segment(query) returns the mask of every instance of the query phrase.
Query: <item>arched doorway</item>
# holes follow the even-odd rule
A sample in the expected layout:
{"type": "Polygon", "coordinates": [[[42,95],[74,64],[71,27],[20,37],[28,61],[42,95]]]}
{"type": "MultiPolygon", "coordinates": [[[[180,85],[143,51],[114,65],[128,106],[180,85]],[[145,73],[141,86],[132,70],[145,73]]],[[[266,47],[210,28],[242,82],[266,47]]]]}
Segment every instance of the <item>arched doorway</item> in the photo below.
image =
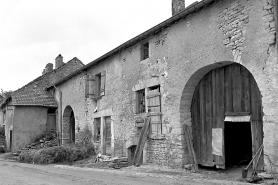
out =
{"type": "Polygon", "coordinates": [[[64,111],[63,118],[63,143],[75,143],[75,121],[74,112],[71,106],[67,106],[64,111]]]}
{"type": "MultiPolygon", "coordinates": [[[[219,67],[213,65],[210,70],[205,69],[198,71],[206,71],[206,75],[194,74],[200,78],[193,91],[195,92],[191,94],[191,101],[189,105],[184,105],[183,110],[190,109],[190,120],[192,125],[193,145],[196,155],[198,164],[206,166],[214,166],[224,168],[244,162],[248,162],[260,147],[263,142],[263,129],[261,95],[259,89],[255,80],[251,73],[243,66],[239,64],[231,64],[219,67]]],[[[259,165],[259,169],[263,170],[263,157],[260,158],[259,165]]],[[[188,99],[188,92],[183,94],[183,100],[188,99]]],[[[183,119],[189,118],[184,114],[183,119]]]]}

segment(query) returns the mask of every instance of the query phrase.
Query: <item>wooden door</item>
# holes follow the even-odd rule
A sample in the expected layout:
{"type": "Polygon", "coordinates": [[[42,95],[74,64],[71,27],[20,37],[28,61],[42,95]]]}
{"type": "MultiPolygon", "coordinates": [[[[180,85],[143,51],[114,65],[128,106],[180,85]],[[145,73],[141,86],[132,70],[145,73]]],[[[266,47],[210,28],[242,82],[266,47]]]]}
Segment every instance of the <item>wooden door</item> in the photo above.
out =
{"type": "MultiPolygon", "coordinates": [[[[213,131],[218,130],[222,130],[222,134],[224,133],[224,120],[226,115],[248,114],[251,115],[252,133],[252,141],[253,155],[256,153],[263,141],[262,116],[261,95],[258,87],[251,73],[244,67],[238,64],[230,65],[215,69],[206,74],[196,87],[192,101],[191,109],[192,119],[193,139],[193,143],[198,163],[207,166],[212,166],[217,165],[225,169],[225,146],[224,135],[222,135],[222,154],[218,155],[213,154],[212,143],[213,131]]],[[[259,169],[263,169],[263,158],[261,158],[259,165],[259,169]]]]}
{"type": "Polygon", "coordinates": [[[111,117],[105,117],[105,127],[106,131],[105,142],[105,151],[106,155],[112,155],[111,144],[111,117]]]}

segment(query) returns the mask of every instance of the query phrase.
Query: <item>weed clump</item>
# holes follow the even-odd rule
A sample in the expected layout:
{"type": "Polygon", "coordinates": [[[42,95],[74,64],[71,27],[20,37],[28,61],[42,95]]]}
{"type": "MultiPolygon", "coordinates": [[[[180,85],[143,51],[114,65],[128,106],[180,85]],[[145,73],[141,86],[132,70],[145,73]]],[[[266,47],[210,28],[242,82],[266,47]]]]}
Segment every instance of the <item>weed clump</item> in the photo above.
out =
{"type": "Polygon", "coordinates": [[[30,163],[45,164],[58,163],[67,162],[71,162],[87,158],[93,155],[95,155],[95,151],[93,145],[89,145],[83,146],[71,144],[71,145],[56,146],[47,148],[43,148],[36,150],[30,150],[21,152],[19,156],[19,161],[22,162],[30,163]]]}

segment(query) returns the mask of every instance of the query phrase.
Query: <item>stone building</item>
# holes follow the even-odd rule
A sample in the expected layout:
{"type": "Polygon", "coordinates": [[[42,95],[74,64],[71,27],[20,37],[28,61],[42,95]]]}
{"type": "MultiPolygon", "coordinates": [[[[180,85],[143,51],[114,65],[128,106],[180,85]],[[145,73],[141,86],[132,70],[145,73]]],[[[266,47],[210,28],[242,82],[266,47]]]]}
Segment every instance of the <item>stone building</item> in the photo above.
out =
{"type": "Polygon", "coordinates": [[[11,96],[5,98],[1,105],[1,119],[5,127],[5,134],[6,138],[7,150],[12,152],[16,151],[21,148],[33,141],[37,137],[41,135],[45,131],[56,130],[56,111],[57,105],[53,96],[53,95],[46,91],[45,88],[65,77],[85,65],[78,59],[76,57],[66,63],[63,63],[63,58],[60,54],[55,61],[55,69],[53,69],[53,64],[49,63],[43,71],[43,75],[37,78],[21,88],[11,93],[11,96]]]}
{"type": "Polygon", "coordinates": [[[278,134],[278,99],[277,95],[278,81],[277,46],[276,37],[277,17],[276,0],[204,0],[193,4],[185,8],[183,0],[173,0],[172,6],[173,16],[167,20],[126,42],[63,79],[48,88],[54,95],[58,105],[57,128],[62,134],[63,143],[79,141],[81,131],[86,126],[92,130],[94,137],[94,142],[104,154],[115,156],[126,156],[133,152],[138,143],[138,136],[142,128],[143,119],[147,116],[151,118],[150,132],[143,153],[143,163],[153,163],[175,167],[182,167],[186,164],[192,163],[192,152],[196,154],[198,164],[225,168],[245,160],[250,161],[251,157],[256,153],[262,144],[264,145],[263,154],[259,162],[259,168],[269,170],[273,167],[278,165],[278,134]],[[193,152],[188,146],[193,143],[193,152]]]}

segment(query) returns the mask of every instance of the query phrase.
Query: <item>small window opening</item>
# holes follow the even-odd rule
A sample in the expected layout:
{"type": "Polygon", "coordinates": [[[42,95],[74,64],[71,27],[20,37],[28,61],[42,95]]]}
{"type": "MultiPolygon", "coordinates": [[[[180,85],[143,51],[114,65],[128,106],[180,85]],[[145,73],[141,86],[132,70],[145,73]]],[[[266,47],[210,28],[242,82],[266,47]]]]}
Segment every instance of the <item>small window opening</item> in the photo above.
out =
{"type": "Polygon", "coordinates": [[[142,48],[141,53],[142,57],[141,55],[141,60],[145,60],[145,59],[149,58],[149,42],[145,42],[147,43],[142,44],[141,48],[142,48]]]}

